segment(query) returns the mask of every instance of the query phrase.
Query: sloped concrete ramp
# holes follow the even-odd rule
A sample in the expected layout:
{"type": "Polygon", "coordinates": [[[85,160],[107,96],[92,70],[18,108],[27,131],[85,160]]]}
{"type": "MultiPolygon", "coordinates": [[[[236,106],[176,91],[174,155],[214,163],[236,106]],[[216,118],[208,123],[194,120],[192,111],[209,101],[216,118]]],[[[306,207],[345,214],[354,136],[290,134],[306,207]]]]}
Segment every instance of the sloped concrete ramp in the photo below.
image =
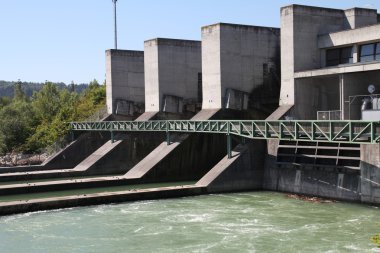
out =
{"type": "MultiPolygon", "coordinates": [[[[130,179],[141,178],[145,175],[174,150],[186,139],[189,137],[189,134],[180,134],[182,135],[177,135],[172,138],[170,145],[165,142],[162,143],[147,156],[135,166],[130,170],[126,173],[125,178],[130,179]]],[[[193,120],[207,120],[214,116],[220,109],[210,109],[208,110],[202,110],[190,119],[193,120]]]]}
{"type": "Polygon", "coordinates": [[[233,149],[231,158],[230,159],[226,156],[217,164],[203,177],[196,183],[197,186],[202,187],[206,187],[208,193],[225,192],[249,190],[257,190],[262,188],[262,184],[264,169],[264,159],[265,141],[259,141],[252,141],[246,144],[240,144],[233,149]]]}

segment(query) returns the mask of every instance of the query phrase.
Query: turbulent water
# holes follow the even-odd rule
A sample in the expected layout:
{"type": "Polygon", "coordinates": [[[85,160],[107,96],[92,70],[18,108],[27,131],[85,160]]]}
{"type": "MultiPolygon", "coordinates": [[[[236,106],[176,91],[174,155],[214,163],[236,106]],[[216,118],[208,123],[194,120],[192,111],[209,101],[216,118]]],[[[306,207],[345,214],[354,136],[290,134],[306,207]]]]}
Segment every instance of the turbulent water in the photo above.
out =
{"type": "Polygon", "coordinates": [[[0,217],[0,252],[135,252],[295,252],[380,252],[370,241],[371,236],[380,232],[380,208],[344,203],[313,203],[287,198],[284,194],[268,192],[254,192],[252,193],[224,194],[164,200],[133,202],[120,204],[68,209],[11,216],[0,217]]]}

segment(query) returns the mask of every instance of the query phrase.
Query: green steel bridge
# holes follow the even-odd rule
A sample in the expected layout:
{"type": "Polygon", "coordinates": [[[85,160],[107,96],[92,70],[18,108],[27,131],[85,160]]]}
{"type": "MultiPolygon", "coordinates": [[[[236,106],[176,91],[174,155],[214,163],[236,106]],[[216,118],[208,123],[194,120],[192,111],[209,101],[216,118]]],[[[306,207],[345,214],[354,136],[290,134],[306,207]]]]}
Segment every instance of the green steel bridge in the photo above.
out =
{"type": "Polygon", "coordinates": [[[211,133],[233,135],[253,139],[271,139],[284,140],[330,142],[344,143],[375,144],[380,142],[380,121],[309,121],[305,120],[289,121],[241,120],[211,120],[201,121],[179,120],[159,120],[157,121],[114,121],[92,122],[71,122],[69,125],[71,131],[97,131],[122,132],[160,132],[207,133],[211,133]]]}
{"type": "Polygon", "coordinates": [[[110,131],[112,141],[114,141],[114,132],[166,132],[168,146],[170,143],[170,133],[178,132],[185,133],[204,133],[227,134],[227,148],[228,156],[231,157],[231,136],[238,136],[251,139],[266,139],[300,141],[325,142],[365,144],[376,144],[380,142],[380,121],[320,121],[304,120],[288,121],[280,120],[276,121],[256,120],[208,120],[202,121],[180,120],[159,120],[155,121],[114,121],[92,122],[71,122],[69,125],[71,131],[103,131],[110,131]]]}

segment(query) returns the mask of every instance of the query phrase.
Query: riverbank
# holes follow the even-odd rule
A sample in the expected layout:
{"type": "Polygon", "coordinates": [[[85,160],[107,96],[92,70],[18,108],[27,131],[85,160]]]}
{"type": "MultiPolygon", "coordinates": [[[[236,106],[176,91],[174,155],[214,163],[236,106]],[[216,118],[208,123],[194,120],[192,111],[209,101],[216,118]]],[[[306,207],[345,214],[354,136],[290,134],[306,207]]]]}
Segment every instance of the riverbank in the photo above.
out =
{"type": "Polygon", "coordinates": [[[0,167],[7,167],[22,166],[35,165],[39,165],[43,163],[47,158],[49,156],[45,153],[39,154],[25,154],[15,153],[12,153],[1,156],[0,157],[0,167]]]}

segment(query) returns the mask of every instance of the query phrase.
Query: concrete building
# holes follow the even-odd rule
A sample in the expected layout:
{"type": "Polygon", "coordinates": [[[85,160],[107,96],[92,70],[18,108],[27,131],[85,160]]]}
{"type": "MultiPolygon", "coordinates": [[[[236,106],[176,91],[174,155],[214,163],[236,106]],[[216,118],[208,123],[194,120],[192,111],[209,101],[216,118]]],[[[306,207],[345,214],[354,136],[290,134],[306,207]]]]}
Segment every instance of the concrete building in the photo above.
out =
{"type": "MultiPolygon", "coordinates": [[[[368,89],[369,85],[373,85],[376,91],[380,91],[380,64],[377,60],[380,60],[380,27],[377,11],[372,9],[355,8],[343,10],[294,5],[281,8],[281,64],[282,68],[281,75],[281,90],[280,105],[293,105],[292,110],[286,114],[295,119],[317,119],[319,114],[319,119],[362,119],[361,108],[363,98],[369,95],[368,89]]],[[[379,113],[376,119],[380,119],[379,113]]]]}
{"type": "Polygon", "coordinates": [[[198,103],[198,94],[202,84],[201,73],[201,42],[198,41],[157,38],[150,40],[144,42],[144,50],[145,56],[144,60],[145,70],[145,100],[146,98],[145,109],[146,112],[155,112],[182,113],[184,106],[198,103]]]}
{"type": "Polygon", "coordinates": [[[144,52],[140,51],[122,50],[115,50],[111,49],[106,51],[106,77],[107,109],[109,114],[127,116],[136,116],[144,111],[144,52]]]}
{"type": "Polygon", "coordinates": [[[280,29],[276,28],[220,23],[202,27],[202,59],[203,81],[203,109],[212,109],[223,108],[239,110],[248,109],[248,106],[264,109],[270,103],[278,105],[280,61],[280,29]]]}
{"type": "MultiPolygon", "coordinates": [[[[379,15],[375,9],[355,8],[344,10],[296,5],[292,5],[281,8],[281,82],[280,107],[270,118],[275,119],[283,118],[306,120],[341,120],[380,119],[379,96],[375,94],[380,92],[380,30],[379,15]]],[[[350,144],[335,145],[331,143],[268,141],[268,155],[266,164],[263,189],[268,189],[356,201],[380,203],[380,166],[379,145],[350,144]]]]}

